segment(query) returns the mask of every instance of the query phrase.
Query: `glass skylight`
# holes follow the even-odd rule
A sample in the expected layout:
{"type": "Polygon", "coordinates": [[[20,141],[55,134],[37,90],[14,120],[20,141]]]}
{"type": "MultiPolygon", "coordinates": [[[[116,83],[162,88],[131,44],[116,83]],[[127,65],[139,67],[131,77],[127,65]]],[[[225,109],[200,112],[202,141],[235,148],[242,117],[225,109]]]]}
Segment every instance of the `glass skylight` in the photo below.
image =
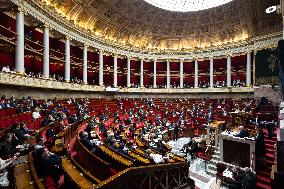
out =
{"type": "Polygon", "coordinates": [[[171,11],[186,12],[194,11],[198,11],[207,9],[219,6],[227,3],[233,0],[144,0],[148,3],[160,8],[171,11]]]}

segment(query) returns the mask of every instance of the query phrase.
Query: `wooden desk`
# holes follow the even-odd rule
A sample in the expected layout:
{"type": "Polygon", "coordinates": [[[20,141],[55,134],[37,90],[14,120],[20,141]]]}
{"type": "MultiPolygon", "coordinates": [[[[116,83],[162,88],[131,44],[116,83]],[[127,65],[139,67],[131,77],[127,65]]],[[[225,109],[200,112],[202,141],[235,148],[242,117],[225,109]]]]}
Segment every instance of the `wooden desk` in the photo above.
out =
{"type": "Polygon", "coordinates": [[[32,189],[36,189],[38,188],[36,182],[34,180],[32,174],[31,176],[31,171],[28,162],[24,162],[26,163],[23,163],[15,165],[14,172],[15,181],[15,185],[17,189],[28,189],[26,188],[32,189]]]}
{"type": "Polygon", "coordinates": [[[133,162],[130,161],[117,154],[115,151],[113,151],[104,145],[102,145],[98,147],[100,148],[100,149],[108,155],[114,159],[122,163],[127,166],[129,166],[133,165],[133,162]]]}
{"type": "Polygon", "coordinates": [[[32,175],[35,182],[37,186],[37,188],[42,189],[44,189],[45,188],[42,183],[42,179],[38,177],[34,164],[34,161],[33,156],[31,151],[29,154],[29,165],[31,172],[32,175]]]}
{"type": "Polygon", "coordinates": [[[79,188],[84,189],[89,189],[94,188],[94,186],[98,183],[100,183],[100,181],[98,181],[95,183],[94,183],[90,180],[85,177],[85,176],[76,166],[72,161],[67,159],[68,158],[63,158],[62,161],[62,167],[66,175],[68,175],[74,183],[76,183],[79,188]]]}
{"type": "Polygon", "coordinates": [[[226,122],[224,121],[216,121],[211,123],[207,126],[211,127],[218,128],[223,124],[226,122]]]}
{"type": "Polygon", "coordinates": [[[145,164],[149,164],[152,162],[148,159],[147,159],[136,153],[131,151],[129,151],[128,154],[132,157],[140,161],[145,164]]]}

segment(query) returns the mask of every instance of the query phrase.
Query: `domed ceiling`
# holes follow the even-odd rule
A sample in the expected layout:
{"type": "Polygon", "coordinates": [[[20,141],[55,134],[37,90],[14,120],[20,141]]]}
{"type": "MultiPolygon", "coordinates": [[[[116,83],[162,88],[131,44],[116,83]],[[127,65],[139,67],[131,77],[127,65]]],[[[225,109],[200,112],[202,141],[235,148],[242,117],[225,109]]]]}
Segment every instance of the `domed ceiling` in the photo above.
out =
{"type": "MultiPolygon", "coordinates": [[[[106,41],[113,42],[132,47],[155,51],[164,50],[175,50],[184,51],[193,50],[197,48],[205,48],[218,45],[218,46],[230,43],[234,43],[269,34],[281,31],[282,27],[281,20],[281,16],[276,14],[266,14],[265,9],[270,6],[278,4],[278,0],[220,0],[225,4],[216,7],[204,10],[189,12],[184,12],[170,11],[159,8],[143,0],[40,0],[50,7],[54,7],[56,11],[78,27],[84,28],[92,34],[97,36],[106,41]]],[[[192,1],[199,2],[197,0],[192,1]]]]}

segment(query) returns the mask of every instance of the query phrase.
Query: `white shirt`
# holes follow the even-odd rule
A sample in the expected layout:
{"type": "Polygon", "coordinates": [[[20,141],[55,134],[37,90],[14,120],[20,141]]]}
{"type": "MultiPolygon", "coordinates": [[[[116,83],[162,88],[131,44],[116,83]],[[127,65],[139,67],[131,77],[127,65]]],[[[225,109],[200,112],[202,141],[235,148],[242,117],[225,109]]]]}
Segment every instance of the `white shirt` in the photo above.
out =
{"type": "Polygon", "coordinates": [[[152,153],[151,152],[150,157],[152,157],[155,163],[158,164],[162,162],[163,160],[163,159],[162,155],[158,154],[154,154],[152,153]]]}
{"type": "Polygon", "coordinates": [[[5,66],[2,68],[2,72],[8,72],[6,73],[10,72],[10,68],[5,66]]]}
{"type": "Polygon", "coordinates": [[[33,112],[32,115],[33,118],[36,119],[40,118],[41,116],[39,112],[33,112]]]}

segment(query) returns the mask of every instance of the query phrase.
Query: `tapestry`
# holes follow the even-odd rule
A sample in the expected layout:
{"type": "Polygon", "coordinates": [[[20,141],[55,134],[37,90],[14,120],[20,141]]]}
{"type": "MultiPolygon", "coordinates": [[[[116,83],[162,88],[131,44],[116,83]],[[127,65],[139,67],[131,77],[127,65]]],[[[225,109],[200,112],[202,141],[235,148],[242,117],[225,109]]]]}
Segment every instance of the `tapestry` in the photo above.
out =
{"type": "Polygon", "coordinates": [[[260,50],[256,53],[255,60],[255,85],[279,85],[279,75],[278,77],[279,71],[278,67],[279,59],[277,49],[262,49],[264,50],[260,50]]]}

